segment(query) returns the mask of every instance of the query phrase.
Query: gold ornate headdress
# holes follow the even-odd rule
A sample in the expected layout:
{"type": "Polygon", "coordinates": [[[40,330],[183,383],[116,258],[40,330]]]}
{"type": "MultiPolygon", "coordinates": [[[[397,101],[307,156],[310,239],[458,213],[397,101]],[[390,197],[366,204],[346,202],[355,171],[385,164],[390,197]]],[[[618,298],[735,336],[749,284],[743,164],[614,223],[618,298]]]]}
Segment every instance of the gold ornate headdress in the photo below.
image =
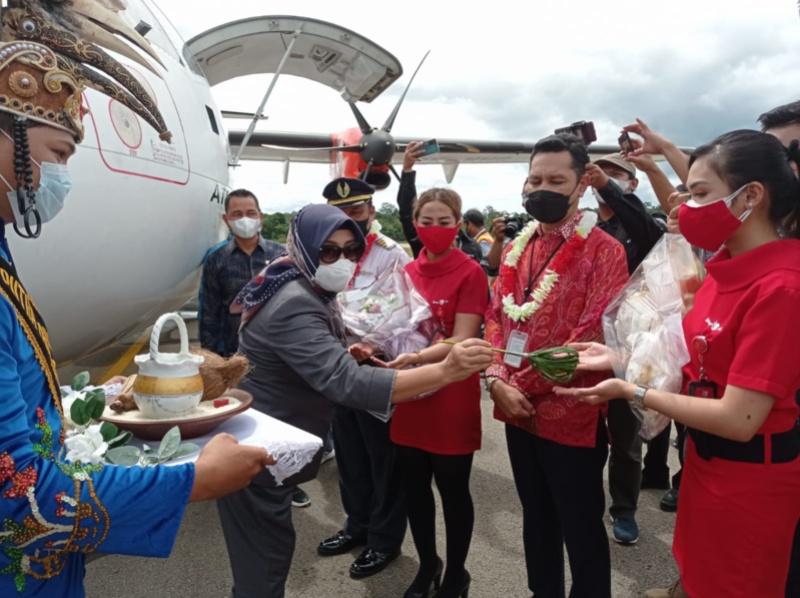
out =
{"type": "Polygon", "coordinates": [[[135,48],[143,49],[154,61],[161,62],[146,40],[120,17],[119,12],[125,9],[123,0],[2,0],[0,39],[0,109],[69,131],[79,143],[83,138],[81,93],[87,87],[95,89],[115,99],[135,112],[156,130],[162,140],[169,141],[171,136],[153,100],[129,70],[108,54],[104,48],[126,56],[158,74],[152,65],[135,48]],[[115,35],[123,36],[130,44],[115,35]]]}

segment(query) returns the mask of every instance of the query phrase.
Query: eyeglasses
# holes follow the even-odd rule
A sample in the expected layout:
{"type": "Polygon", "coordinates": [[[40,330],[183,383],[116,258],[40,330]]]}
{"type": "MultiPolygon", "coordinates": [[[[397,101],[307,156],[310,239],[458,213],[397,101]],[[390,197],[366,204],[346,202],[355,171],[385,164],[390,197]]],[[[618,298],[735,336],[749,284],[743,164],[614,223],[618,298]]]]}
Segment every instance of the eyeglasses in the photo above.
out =
{"type": "Polygon", "coordinates": [[[342,254],[347,259],[353,262],[358,262],[365,250],[364,246],[358,243],[351,243],[344,247],[332,244],[324,244],[319,248],[320,263],[331,264],[339,260],[342,254]]]}

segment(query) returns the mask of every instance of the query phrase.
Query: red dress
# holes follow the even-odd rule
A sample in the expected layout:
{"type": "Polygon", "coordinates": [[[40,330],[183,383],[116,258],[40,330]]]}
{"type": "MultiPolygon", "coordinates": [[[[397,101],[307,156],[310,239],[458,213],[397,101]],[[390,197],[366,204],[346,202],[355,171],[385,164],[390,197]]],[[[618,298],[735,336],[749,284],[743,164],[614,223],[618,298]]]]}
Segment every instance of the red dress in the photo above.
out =
{"type": "MultiPolygon", "coordinates": [[[[421,449],[435,454],[450,455],[468,454],[480,449],[481,441],[480,378],[477,373],[466,380],[452,384],[423,399],[397,405],[391,421],[391,439],[396,444],[421,449]]],[[[485,273],[478,263],[458,249],[453,249],[441,259],[432,263],[428,261],[426,252],[422,251],[417,259],[405,267],[419,293],[429,302],[438,328],[446,338],[453,335],[456,313],[483,315],[488,303],[488,284],[485,273]]]]}
{"type": "MultiPolygon", "coordinates": [[[[708,460],[699,457],[690,438],[681,486],[673,549],[687,594],[694,598],[784,598],[793,535],[800,516],[800,458],[787,463],[750,464],[715,458],[708,460]]],[[[683,325],[692,360],[684,368],[685,382],[699,379],[699,357],[691,342],[696,336],[704,336],[708,347],[702,357],[709,379],[719,386],[718,396],[723,396],[726,383],[775,396],[773,407],[758,433],[768,435],[793,429],[799,413],[795,395],[800,385],[800,240],[775,241],[732,259],[726,249],[707,264],[708,274],[683,325]]],[[[766,454],[770,455],[770,442],[766,441],[766,454]]]]}

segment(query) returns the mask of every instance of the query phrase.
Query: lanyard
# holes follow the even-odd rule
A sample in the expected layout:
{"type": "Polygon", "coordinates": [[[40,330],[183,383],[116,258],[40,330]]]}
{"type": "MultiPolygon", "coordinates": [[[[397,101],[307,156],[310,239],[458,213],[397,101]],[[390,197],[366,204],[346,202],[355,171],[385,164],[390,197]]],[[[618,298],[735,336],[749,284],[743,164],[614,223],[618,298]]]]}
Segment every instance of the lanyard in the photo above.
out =
{"type": "MultiPolygon", "coordinates": [[[[558,245],[538,271],[535,276],[531,276],[533,269],[533,261],[534,257],[536,240],[534,240],[534,245],[531,249],[529,264],[529,281],[523,298],[523,302],[528,297],[534,284],[539,278],[540,276],[554,258],[559,249],[564,245],[565,239],[562,238],[558,245]]],[[[541,236],[536,238],[542,238],[541,236]]]]}

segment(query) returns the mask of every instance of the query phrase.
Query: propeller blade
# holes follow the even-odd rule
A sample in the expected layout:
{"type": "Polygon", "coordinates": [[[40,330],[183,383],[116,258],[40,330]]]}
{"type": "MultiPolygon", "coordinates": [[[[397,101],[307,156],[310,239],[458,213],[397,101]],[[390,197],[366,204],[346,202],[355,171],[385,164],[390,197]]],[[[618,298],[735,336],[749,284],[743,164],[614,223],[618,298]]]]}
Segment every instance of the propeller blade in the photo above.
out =
{"type": "Polygon", "coordinates": [[[334,146],[315,148],[299,148],[286,146],[266,144],[260,144],[264,147],[270,149],[278,149],[299,152],[317,151],[346,152],[359,152],[364,148],[360,145],[344,146],[334,146]]]}
{"type": "Polygon", "coordinates": [[[430,52],[430,49],[425,55],[417,67],[403,93],[399,99],[397,104],[384,125],[383,124],[382,131],[391,132],[395,120],[406,95],[414,79],[430,52]]]}
{"type": "Polygon", "coordinates": [[[356,119],[360,129],[362,133],[366,135],[372,131],[372,127],[368,123],[363,115],[355,104],[356,103],[349,103],[352,111],[356,119]]]}
{"type": "Polygon", "coordinates": [[[401,177],[398,173],[394,166],[395,165],[390,164],[389,167],[389,168],[394,175],[398,182],[401,182],[401,177]]]}
{"type": "Polygon", "coordinates": [[[371,161],[367,164],[367,165],[365,170],[360,178],[362,181],[366,181],[366,180],[370,173],[373,165],[371,161]]]}

